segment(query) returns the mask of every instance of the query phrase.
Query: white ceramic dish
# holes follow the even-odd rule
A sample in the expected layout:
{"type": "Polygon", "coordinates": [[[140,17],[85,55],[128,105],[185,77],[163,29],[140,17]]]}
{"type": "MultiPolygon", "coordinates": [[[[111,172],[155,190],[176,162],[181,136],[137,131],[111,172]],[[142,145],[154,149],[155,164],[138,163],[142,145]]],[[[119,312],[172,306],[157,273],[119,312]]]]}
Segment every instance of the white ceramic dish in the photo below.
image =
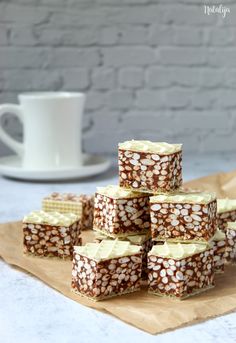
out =
{"type": "Polygon", "coordinates": [[[110,166],[110,161],[103,157],[99,156],[87,155],[83,155],[84,165],[76,167],[55,169],[51,170],[31,170],[23,167],[20,157],[16,155],[5,157],[0,158],[0,174],[7,177],[17,179],[31,181],[47,181],[66,180],[84,178],[100,174],[107,170],[110,166]]]}

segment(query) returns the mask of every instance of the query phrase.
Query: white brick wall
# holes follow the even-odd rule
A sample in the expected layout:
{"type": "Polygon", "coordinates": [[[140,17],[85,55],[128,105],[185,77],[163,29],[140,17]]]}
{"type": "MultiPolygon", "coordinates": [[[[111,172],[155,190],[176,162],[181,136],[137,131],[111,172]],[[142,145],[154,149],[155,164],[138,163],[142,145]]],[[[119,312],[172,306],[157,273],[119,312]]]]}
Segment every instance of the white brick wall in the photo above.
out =
{"type": "MultiPolygon", "coordinates": [[[[204,15],[203,0],[110,0],[1,0],[0,5],[0,102],[17,102],[17,92],[41,90],[71,90],[87,92],[87,101],[83,124],[84,132],[84,147],[86,151],[95,152],[115,153],[117,142],[132,138],[174,141],[185,143],[185,151],[220,151],[235,150],[236,136],[235,132],[236,124],[236,6],[235,0],[205,0],[208,5],[223,3],[232,11],[223,19],[221,15],[204,15]]],[[[21,138],[22,132],[21,127],[15,118],[4,119],[4,125],[17,139],[21,138]]],[[[0,155],[8,153],[8,149],[0,142],[0,155]]]]}

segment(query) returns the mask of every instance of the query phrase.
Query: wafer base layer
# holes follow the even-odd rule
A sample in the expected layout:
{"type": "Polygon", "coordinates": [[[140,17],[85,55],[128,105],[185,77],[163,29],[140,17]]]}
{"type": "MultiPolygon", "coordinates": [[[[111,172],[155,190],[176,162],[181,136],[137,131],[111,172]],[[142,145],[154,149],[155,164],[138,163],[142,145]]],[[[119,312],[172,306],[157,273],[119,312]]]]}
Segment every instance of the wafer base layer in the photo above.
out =
{"type": "Polygon", "coordinates": [[[70,256],[65,256],[61,257],[53,255],[49,255],[45,256],[41,255],[36,255],[32,253],[28,252],[23,252],[23,256],[28,257],[26,256],[32,257],[36,259],[38,258],[44,260],[54,260],[61,261],[59,260],[71,261],[72,259],[72,257],[70,256]]]}
{"type": "Polygon", "coordinates": [[[128,189],[134,192],[140,193],[144,193],[149,195],[152,196],[152,195],[169,194],[167,195],[175,194],[175,192],[180,188],[173,189],[175,190],[168,191],[162,190],[164,189],[154,192],[156,191],[151,191],[146,189],[146,188],[141,187],[137,188],[133,188],[129,186],[123,187],[122,185],[121,188],[128,189]]]}
{"type": "Polygon", "coordinates": [[[124,238],[128,236],[133,236],[131,235],[135,236],[137,235],[146,234],[147,232],[147,230],[145,229],[142,230],[137,232],[129,232],[121,234],[113,234],[108,232],[104,230],[99,229],[96,227],[94,227],[93,230],[101,233],[105,235],[106,236],[113,238],[124,238]]]}
{"type": "MultiPolygon", "coordinates": [[[[168,238],[168,242],[173,243],[187,243],[187,244],[191,243],[195,244],[200,243],[204,243],[206,244],[210,242],[211,241],[207,241],[203,239],[195,240],[197,239],[189,240],[184,240],[172,238],[168,238]]],[[[162,242],[166,241],[166,238],[155,238],[154,237],[153,242],[162,242]]]]}
{"type": "Polygon", "coordinates": [[[136,292],[141,290],[141,288],[132,289],[124,291],[125,292],[117,293],[111,293],[110,295],[106,296],[94,297],[90,297],[72,288],[71,287],[71,291],[76,294],[82,297],[84,297],[95,302],[99,301],[104,300],[118,296],[120,296],[131,293],[136,292]]]}
{"type": "Polygon", "coordinates": [[[161,297],[165,298],[169,298],[179,300],[183,300],[196,295],[199,294],[200,294],[215,287],[216,286],[212,285],[204,288],[194,290],[191,294],[187,294],[181,297],[179,297],[172,295],[168,295],[160,292],[148,291],[148,293],[161,297]]]}

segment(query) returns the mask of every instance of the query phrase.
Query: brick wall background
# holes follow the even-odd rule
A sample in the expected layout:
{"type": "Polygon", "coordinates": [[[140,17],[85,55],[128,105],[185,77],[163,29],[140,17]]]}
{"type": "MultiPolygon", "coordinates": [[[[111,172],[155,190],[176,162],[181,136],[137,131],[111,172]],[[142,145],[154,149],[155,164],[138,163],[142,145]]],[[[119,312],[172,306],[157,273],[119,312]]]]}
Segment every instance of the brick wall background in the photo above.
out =
{"type": "MultiPolygon", "coordinates": [[[[187,151],[209,152],[235,150],[236,132],[236,1],[204,1],[207,5],[221,3],[229,7],[231,12],[224,18],[219,14],[205,15],[202,1],[197,0],[91,0],[0,0],[0,103],[17,101],[17,93],[24,91],[49,90],[74,90],[88,93],[84,120],[84,150],[91,152],[113,153],[119,141],[132,138],[162,140],[173,142],[183,142],[187,151]]],[[[5,119],[4,126],[16,137],[22,137],[21,127],[15,118],[5,119]]],[[[8,149],[0,142],[0,155],[8,154],[8,149]]]]}

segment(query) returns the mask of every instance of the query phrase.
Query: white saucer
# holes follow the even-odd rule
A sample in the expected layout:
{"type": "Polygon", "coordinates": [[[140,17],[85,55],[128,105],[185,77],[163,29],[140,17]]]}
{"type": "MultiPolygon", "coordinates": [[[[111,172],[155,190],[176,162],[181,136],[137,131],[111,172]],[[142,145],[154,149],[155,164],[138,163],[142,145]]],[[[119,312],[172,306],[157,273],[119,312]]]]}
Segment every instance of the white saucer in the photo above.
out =
{"type": "Polygon", "coordinates": [[[32,181],[46,181],[65,180],[81,178],[84,178],[100,174],[107,170],[110,166],[110,161],[100,156],[84,155],[84,165],[79,167],[62,168],[58,169],[50,170],[32,170],[25,168],[23,168],[21,159],[15,155],[4,157],[0,158],[0,174],[11,178],[32,181]]]}

